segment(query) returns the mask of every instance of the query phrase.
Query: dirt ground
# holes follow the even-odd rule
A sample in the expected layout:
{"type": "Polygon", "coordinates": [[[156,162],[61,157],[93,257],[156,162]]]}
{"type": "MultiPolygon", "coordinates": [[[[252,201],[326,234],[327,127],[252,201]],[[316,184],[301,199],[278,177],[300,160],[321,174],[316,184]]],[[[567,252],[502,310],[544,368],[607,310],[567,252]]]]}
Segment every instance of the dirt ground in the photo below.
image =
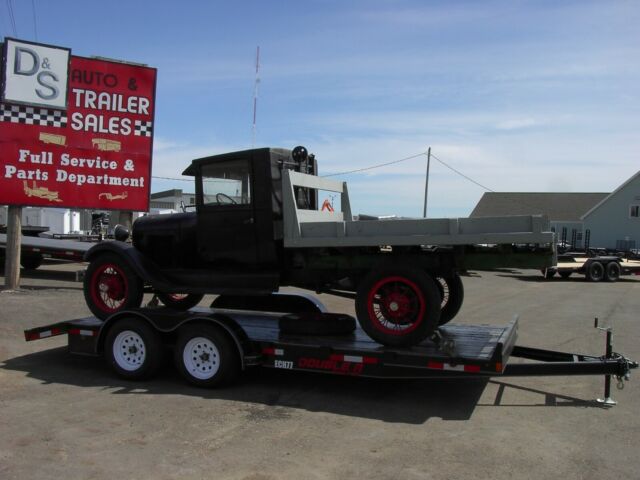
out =
{"type": "MultiPolygon", "coordinates": [[[[0,479],[130,479],[165,478],[262,480],[281,479],[555,479],[638,478],[640,429],[639,403],[640,377],[637,369],[623,391],[612,390],[618,405],[608,410],[593,400],[603,394],[603,377],[494,378],[488,381],[420,380],[381,380],[256,369],[246,373],[238,384],[219,390],[202,390],[185,385],[171,365],[152,381],[132,383],[116,378],[101,359],[69,356],[65,336],[25,343],[23,329],[89,315],[76,274],[83,265],[50,263],[33,272],[24,272],[19,292],[0,292],[0,479]]],[[[467,300],[455,322],[505,324],[516,314],[520,315],[519,345],[599,355],[604,354],[604,334],[593,328],[594,317],[614,328],[614,349],[636,360],[640,359],[640,277],[624,277],[617,283],[587,283],[581,278],[544,281],[538,271],[507,271],[463,277],[467,300]]],[[[354,314],[351,300],[323,295],[322,299],[332,310],[354,314]]]]}

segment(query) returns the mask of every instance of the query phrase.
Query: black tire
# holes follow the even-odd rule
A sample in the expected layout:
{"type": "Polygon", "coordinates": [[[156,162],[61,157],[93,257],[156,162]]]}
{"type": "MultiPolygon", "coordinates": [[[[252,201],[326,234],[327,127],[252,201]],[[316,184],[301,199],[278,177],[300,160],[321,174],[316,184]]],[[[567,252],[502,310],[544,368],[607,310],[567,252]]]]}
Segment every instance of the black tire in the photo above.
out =
{"type": "Polygon", "coordinates": [[[108,363],[118,376],[130,380],[137,380],[150,378],[154,375],[162,364],[164,349],[160,335],[143,320],[134,318],[123,318],[115,323],[109,330],[105,338],[104,351],[105,357],[108,363]]]}
{"type": "Polygon", "coordinates": [[[595,261],[589,264],[587,268],[586,276],[587,280],[594,282],[599,282],[604,278],[605,272],[604,267],[601,262],[595,261]]]}
{"type": "Polygon", "coordinates": [[[449,278],[440,277],[436,278],[436,286],[437,286],[442,298],[440,319],[438,325],[443,325],[451,321],[458,313],[464,301],[464,287],[460,276],[456,273],[453,277],[449,278]]]}
{"type": "Polygon", "coordinates": [[[564,279],[568,279],[572,274],[572,272],[570,271],[560,271],[559,273],[560,277],[564,279]]]}
{"type": "Polygon", "coordinates": [[[159,292],[156,295],[166,307],[178,310],[187,310],[199,304],[205,295],[202,294],[187,294],[183,295],[177,294],[170,294],[159,292]]]}
{"type": "Polygon", "coordinates": [[[290,334],[313,335],[345,335],[353,333],[356,326],[356,322],[354,318],[348,315],[343,314],[317,313],[308,313],[304,314],[292,314],[284,316],[279,319],[279,326],[280,332],[290,334]]]}
{"type": "Polygon", "coordinates": [[[439,326],[441,297],[433,278],[424,271],[408,267],[390,267],[371,272],[359,283],[356,299],[356,310],[358,321],[365,332],[374,340],[385,345],[396,346],[406,346],[418,344],[430,335],[439,326]]]}
{"type": "Polygon", "coordinates": [[[238,350],[227,335],[212,325],[200,324],[183,326],[179,331],[178,340],[175,347],[174,359],[177,368],[181,375],[190,383],[197,386],[210,388],[223,385],[236,379],[240,371],[240,359],[238,350]]]}
{"type": "Polygon", "coordinates": [[[34,270],[42,265],[44,259],[42,255],[38,253],[30,253],[26,254],[21,254],[21,264],[24,269],[29,270],[34,270]]]}
{"type": "Polygon", "coordinates": [[[92,260],[85,275],[84,282],[84,294],[86,303],[93,314],[100,319],[105,319],[116,312],[126,309],[139,307],[143,297],[143,282],[126,262],[117,255],[110,253],[105,253],[92,260]]]}
{"type": "Polygon", "coordinates": [[[608,282],[614,282],[618,281],[621,275],[621,267],[618,262],[612,261],[606,265],[605,273],[605,277],[608,282]]]}

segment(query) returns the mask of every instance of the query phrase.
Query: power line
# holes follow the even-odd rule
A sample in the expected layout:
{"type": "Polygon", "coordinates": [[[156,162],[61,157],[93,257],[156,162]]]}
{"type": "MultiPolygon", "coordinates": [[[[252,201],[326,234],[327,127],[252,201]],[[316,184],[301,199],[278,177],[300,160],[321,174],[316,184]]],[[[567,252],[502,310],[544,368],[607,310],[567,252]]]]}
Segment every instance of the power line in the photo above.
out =
{"type": "Polygon", "coordinates": [[[384,163],[362,168],[349,171],[342,172],[325,175],[322,175],[322,177],[329,177],[349,174],[356,173],[386,166],[399,163],[410,160],[416,158],[420,156],[426,155],[426,152],[422,152],[405,158],[384,163]]]}
{"type": "Polygon", "coordinates": [[[431,157],[435,159],[444,166],[448,168],[469,181],[482,188],[490,192],[495,193],[493,190],[483,185],[457,170],[440,159],[432,153],[431,157]]]}

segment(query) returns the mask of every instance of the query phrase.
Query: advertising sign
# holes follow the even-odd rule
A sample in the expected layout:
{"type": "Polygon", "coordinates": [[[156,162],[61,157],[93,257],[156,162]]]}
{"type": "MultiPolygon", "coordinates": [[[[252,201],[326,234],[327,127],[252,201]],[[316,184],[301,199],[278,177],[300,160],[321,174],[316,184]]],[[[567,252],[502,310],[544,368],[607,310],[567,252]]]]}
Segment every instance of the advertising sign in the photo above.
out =
{"type": "Polygon", "coordinates": [[[3,51],[2,93],[0,103],[0,204],[147,211],[149,200],[156,69],[117,61],[72,56],[68,49],[7,39],[3,51]]]}

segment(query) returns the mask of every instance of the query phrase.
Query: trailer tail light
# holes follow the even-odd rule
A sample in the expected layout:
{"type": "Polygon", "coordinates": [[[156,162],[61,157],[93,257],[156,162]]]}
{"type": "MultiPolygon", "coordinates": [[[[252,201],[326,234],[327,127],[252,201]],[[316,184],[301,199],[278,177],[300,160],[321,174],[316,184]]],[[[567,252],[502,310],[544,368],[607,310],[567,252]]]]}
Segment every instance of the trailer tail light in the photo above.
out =
{"type": "Polygon", "coordinates": [[[496,362],[495,368],[496,372],[500,372],[500,374],[503,370],[503,364],[499,362],[497,364],[496,362]]]}

